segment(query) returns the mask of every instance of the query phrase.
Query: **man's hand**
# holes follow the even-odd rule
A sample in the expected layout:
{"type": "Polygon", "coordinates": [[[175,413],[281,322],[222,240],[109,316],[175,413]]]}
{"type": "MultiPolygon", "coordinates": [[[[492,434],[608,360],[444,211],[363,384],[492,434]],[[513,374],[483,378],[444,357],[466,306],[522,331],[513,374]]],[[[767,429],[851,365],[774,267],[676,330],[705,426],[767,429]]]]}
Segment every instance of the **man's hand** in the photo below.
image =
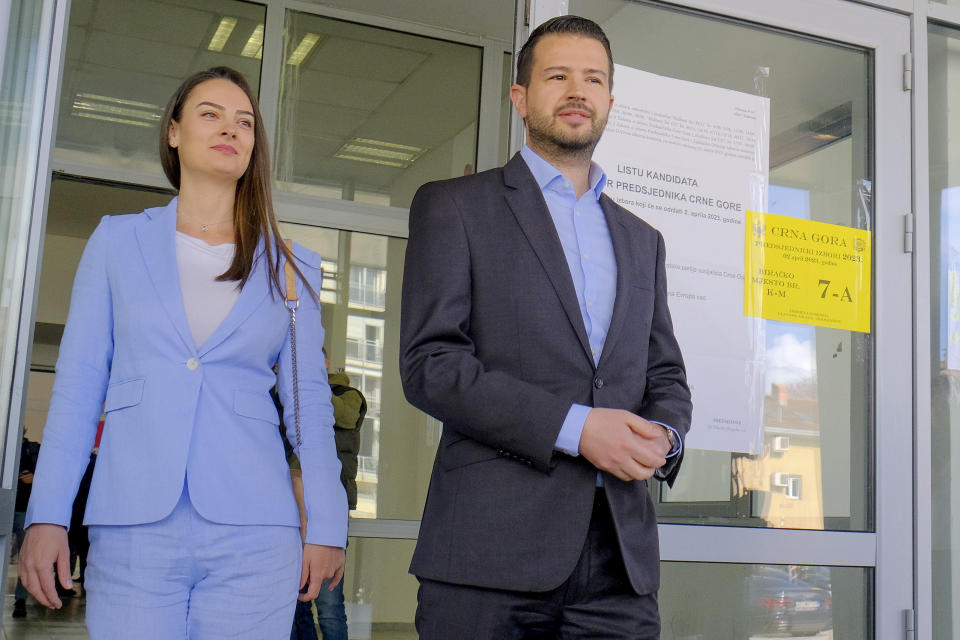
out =
{"type": "Polygon", "coordinates": [[[651,477],[655,471],[666,463],[666,456],[671,450],[665,427],[648,421],[628,411],[603,408],[594,408],[589,411],[584,424],[579,445],[579,452],[598,469],[609,472],[621,480],[644,480],[651,477]]]}
{"type": "Polygon", "coordinates": [[[345,564],[345,549],[341,547],[318,545],[306,543],[304,547],[303,556],[303,566],[300,584],[301,591],[305,585],[309,585],[307,592],[299,595],[298,600],[308,602],[317,598],[323,582],[329,580],[328,589],[333,590],[342,578],[345,564]]]}
{"type": "Polygon", "coordinates": [[[69,552],[67,532],[63,526],[53,524],[37,523],[28,528],[20,551],[19,562],[19,576],[24,586],[36,599],[40,604],[53,609],[61,609],[62,603],[57,593],[54,576],[54,564],[56,564],[60,583],[66,589],[73,588],[69,558],[69,552]]]}

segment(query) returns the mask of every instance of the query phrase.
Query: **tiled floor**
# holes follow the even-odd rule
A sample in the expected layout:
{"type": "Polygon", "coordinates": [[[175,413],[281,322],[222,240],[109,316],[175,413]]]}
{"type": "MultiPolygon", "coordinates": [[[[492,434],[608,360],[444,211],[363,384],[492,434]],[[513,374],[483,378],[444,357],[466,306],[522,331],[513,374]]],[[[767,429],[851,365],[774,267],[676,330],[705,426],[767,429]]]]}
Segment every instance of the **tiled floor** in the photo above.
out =
{"type": "MultiPolygon", "coordinates": [[[[64,606],[58,611],[49,610],[34,602],[32,598],[28,598],[27,617],[22,619],[13,619],[11,615],[14,601],[13,591],[17,580],[16,565],[12,564],[9,569],[2,621],[1,640],[90,640],[84,624],[85,600],[80,597],[64,599],[64,606]]],[[[414,631],[386,631],[374,630],[371,635],[363,634],[363,638],[371,640],[416,640],[417,636],[414,631]]],[[[136,640],[133,635],[130,640],[136,640]]]]}
{"type": "Polygon", "coordinates": [[[16,565],[12,563],[9,567],[2,622],[2,640],[88,640],[88,636],[84,623],[85,600],[81,597],[65,598],[63,607],[57,611],[47,609],[28,598],[27,617],[22,619],[13,619],[11,615],[14,601],[13,593],[17,578],[16,565]]]}
{"type": "MultiPolygon", "coordinates": [[[[49,610],[37,604],[29,597],[27,607],[27,618],[14,620],[11,616],[14,599],[13,592],[16,582],[16,565],[12,564],[8,571],[8,581],[5,599],[0,640],[90,640],[83,622],[85,611],[85,599],[78,597],[64,599],[64,607],[58,611],[49,610]]],[[[417,640],[415,631],[390,631],[374,629],[371,634],[351,635],[351,640],[362,638],[366,640],[417,640]]],[[[794,640],[833,640],[832,630],[816,635],[794,640]]],[[[755,636],[749,640],[767,640],[773,636],[755,636]]],[[[136,640],[132,635],[130,640],[136,640]]]]}

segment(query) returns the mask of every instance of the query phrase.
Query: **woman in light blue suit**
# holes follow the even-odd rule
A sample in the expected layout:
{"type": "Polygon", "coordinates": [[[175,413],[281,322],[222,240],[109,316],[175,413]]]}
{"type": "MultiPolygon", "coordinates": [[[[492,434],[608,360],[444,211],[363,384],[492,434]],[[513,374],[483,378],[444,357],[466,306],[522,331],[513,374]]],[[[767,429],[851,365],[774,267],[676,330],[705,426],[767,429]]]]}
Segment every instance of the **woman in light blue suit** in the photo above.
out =
{"type": "MultiPolygon", "coordinates": [[[[332,408],[322,352],[323,333],[319,303],[320,257],[297,245],[292,252],[281,243],[271,203],[268,144],[255,97],[241,74],[220,66],[187,79],[169,102],[162,124],[161,157],[166,175],[180,194],[166,206],[131,215],[104,217],[88,242],[77,273],[57,367],[57,374],[30,503],[20,567],[24,584],[42,605],[60,608],[52,571],[56,564],[62,585],[71,588],[66,531],[73,499],[92,448],[101,408],[107,416],[84,521],[90,525],[91,547],[86,577],[88,627],[92,638],[288,638],[298,589],[307,586],[303,599],[315,599],[323,582],[331,589],[342,577],[348,510],[335,449],[332,408]],[[299,449],[309,527],[301,545],[298,514],[270,390],[277,383],[285,411],[285,425],[295,425],[289,312],[285,306],[283,268],[289,260],[296,268],[300,304],[296,314],[301,443],[299,449]]],[[[288,439],[297,443],[295,427],[289,428],[288,439]]]]}

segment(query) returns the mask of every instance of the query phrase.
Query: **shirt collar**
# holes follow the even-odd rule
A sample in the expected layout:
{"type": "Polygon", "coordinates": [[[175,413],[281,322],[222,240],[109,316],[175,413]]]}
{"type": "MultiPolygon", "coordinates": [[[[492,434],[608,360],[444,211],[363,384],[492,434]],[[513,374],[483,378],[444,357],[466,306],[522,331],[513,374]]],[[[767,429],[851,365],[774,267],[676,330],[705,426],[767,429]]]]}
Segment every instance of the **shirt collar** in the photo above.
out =
{"type": "MultiPolygon", "coordinates": [[[[520,153],[529,168],[541,190],[545,190],[556,180],[566,180],[562,173],[539,155],[528,146],[524,145],[520,153]]],[[[601,167],[596,162],[591,162],[589,177],[590,191],[594,192],[594,196],[598,201],[606,184],[606,177],[601,167]]]]}

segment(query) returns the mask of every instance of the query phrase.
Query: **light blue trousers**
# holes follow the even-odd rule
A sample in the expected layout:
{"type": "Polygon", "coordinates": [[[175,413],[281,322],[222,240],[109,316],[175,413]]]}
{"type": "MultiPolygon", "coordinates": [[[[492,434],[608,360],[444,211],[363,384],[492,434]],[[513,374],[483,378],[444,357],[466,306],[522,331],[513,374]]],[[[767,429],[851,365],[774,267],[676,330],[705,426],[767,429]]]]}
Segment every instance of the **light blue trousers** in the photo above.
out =
{"type": "Polygon", "coordinates": [[[156,523],[128,526],[89,526],[90,547],[85,585],[87,590],[86,621],[91,640],[150,640],[213,639],[286,640],[290,633],[302,564],[302,547],[298,527],[218,524],[203,519],[192,506],[186,487],[180,500],[170,515],[156,523]]]}

